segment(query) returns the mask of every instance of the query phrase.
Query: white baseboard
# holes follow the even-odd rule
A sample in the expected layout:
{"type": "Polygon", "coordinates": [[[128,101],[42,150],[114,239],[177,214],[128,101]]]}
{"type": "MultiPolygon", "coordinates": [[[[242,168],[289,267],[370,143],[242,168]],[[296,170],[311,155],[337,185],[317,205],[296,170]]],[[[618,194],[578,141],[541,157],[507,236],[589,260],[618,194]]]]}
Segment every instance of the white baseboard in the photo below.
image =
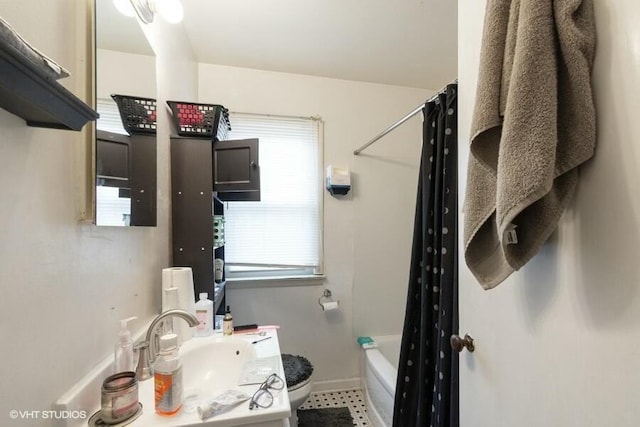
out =
{"type": "Polygon", "coordinates": [[[362,383],[359,377],[344,379],[337,380],[317,381],[313,381],[312,392],[325,392],[342,391],[360,389],[362,388],[362,383]]]}

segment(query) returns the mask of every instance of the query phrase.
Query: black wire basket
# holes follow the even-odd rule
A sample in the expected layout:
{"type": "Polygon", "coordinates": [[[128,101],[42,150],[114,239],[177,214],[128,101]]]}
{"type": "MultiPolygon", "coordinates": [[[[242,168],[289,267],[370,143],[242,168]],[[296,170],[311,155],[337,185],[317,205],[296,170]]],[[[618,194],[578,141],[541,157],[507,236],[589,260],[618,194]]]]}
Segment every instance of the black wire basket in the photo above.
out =
{"type": "Polygon", "coordinates": [[[229,112],[224,106],[216,104],[205,104],[188,102],[170,101],[166,101],[171,109],[174,123],[176,127],[178,135],[183,136],[193,136],[210,138],[216,141],[224,140],[228,138],[228,133],[231,129],[229,121],[229,112]]]}
{"type": "Polygon", "coordinates": [[[123,95],[111,95],[118,107],[124,129],[130,134],[142,133],[147,134],[155,134],[157,130],[157,117],[156,100],[151,98],[147,98],[123,95]]]}

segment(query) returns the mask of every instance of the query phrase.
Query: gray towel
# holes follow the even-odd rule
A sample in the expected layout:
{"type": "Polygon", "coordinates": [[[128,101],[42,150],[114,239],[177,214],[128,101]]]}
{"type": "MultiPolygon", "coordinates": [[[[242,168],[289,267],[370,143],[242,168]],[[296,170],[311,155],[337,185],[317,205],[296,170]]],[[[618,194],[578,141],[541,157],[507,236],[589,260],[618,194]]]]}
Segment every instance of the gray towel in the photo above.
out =
{"type": "Polygon", "coordinates": [[[593,156],[595,145],[595,115],[590,78],[595,51],[595,26],[592,0],[488,0],[482,45],[480,69],[471,133],[472,137],[464,211],[465,260],[473,274],[486,290],[495,287],[532,258],[557,226],[558,220],[571,199],[577,182],[578,166],[593,156]]]}

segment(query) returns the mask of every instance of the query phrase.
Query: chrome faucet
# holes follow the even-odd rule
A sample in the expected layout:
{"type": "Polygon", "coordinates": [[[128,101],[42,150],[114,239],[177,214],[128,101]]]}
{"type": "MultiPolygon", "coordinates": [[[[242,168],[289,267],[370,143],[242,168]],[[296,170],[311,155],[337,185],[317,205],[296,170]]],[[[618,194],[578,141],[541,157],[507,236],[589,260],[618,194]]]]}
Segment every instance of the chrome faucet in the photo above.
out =
{"type": "Polygon", "coordinates": [[[171,317],[179,317],[183,319],[192,327],[197,326],[200,322],[192,313],[179,309],[172,309],[164,312],[157,316],[151,323],[146,334],[145,340],[139,343],[136,347],[139,353],[138,362],[136,369],[136,373],[138,381],[143,381],[152,377],[151,366],[155,359],[157,353],[156,342],[158,337],[156,331],[159,325],[165,320],[171,317]]]}

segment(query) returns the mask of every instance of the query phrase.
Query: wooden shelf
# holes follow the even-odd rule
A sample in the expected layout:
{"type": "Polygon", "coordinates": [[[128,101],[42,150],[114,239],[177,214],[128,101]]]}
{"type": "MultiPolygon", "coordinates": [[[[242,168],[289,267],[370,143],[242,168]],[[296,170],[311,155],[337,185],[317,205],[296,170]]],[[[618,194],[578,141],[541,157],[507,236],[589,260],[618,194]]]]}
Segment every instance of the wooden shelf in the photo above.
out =
{"type": "Polygon", "coordinates": [[[33,64],[18,52],[5,44],[0,43],[0,107],[24,119],[29,126],[72,130],[79,131],[89,121],[98,119],[98,113],[71,93],[54,79],[46,75],[33,64]]]}

